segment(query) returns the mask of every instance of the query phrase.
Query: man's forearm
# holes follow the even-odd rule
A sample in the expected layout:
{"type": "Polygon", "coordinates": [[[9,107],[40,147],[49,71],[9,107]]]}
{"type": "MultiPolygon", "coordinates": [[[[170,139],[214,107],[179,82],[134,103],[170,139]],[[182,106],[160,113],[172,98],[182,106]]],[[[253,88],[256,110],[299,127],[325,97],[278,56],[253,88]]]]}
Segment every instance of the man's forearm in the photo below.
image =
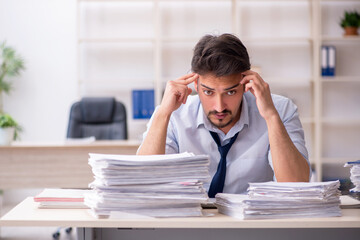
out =
{"type": "Polygon", "coordinates": [[[152,123],[146,137],[143,142],[137,153],[139,155],[165,154],[166,139],[168,126],[171,114],[182,105],[186,103],[187,98],[192,91],[188,86],[198,78],[198,74],[190,73],[179,78],[175,80],[169,81],[167,83],[162,101],[160,106],[154,114],[153,118],[152,123]]]}
{"type": "Polygon", "coordinates": [[[282,122],[278,114],[277,114],[269,118],[271,119],[266,120],[269,134],[269,139],[271,151],[274,170],[277,181],[282,182],[291,182],[300,181],[305,182],[309,181],[309,168],[308,164],[306,160],[297,149],[296,147],[290,138],[283,123],[282,122]]]}
{"type": "Polygon", "coordinates": [[[165,147],[166,141],[167,129],[169,122],[170,116],[167,114],[163,114],[161,110],[159,108],[159,111],[156,111],[151,125],[146,137],[143,142],[137,153],[139,155],[165,154],[165,147]]]}

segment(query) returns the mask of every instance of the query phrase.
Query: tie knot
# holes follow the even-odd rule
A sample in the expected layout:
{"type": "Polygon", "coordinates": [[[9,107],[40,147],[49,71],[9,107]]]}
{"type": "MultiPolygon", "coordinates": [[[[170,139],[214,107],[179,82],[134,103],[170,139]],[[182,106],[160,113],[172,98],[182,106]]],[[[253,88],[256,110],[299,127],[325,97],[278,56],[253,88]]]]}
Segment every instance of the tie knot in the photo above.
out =
{"type": "Polygon", "coordinates": [[[216,132],[209,131],[211,136],[214,140],[214,141],[218,147],[220,153],[220,149],[224,148],[227,149],[228,152],[231,146],[232,146],[236,139],[239,134],[239,132],[238,132],[230,139],[229,143],[228,143],[223,146],[221,146],[221,144],[219,136],[216,132]]]}
{"type": "Polygon", "coordinates": [[[223,146],[221,146],[220,138],[219,137],[217,133],[210,131],[210,133],[213,139],[217,145],[218,146],[218,150],[221,156],[222,157],[226,157],[226,156],[229,151],[231,147],[235,141],[239,133],[236,133],[230,140],[230,142],[223,146]]]}

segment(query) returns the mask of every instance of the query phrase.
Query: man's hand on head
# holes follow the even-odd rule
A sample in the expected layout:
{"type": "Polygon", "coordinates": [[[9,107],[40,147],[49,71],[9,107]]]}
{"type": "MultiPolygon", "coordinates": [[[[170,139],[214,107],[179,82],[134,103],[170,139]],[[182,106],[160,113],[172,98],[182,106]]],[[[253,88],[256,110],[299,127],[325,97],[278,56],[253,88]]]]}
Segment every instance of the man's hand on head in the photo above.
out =
{"type": "Polygon", "coordinates": [[[188,96],[192,93],[192,89],[188,87],[188,85],[195,81],[199,76],[195,73],[191,73],[186,75],[185,75],[175,80],[169,81],[167,83],[164,95],[159,110],[166,114],[170,116],[172,112],[179,108],[181,104],[185,104],[188,96]]]}
{"type": "Polygon", "coordinates": [[[277,111],[274,105],[272,100],[271,95],[269,84],[264,81],[259,74],[253,71],[249,70],[246,71],[242,73],[244,77],[243,78],[240,82],[240,83],[245,85],[245,92],[250,91],[255,97],[257,106],[262,117],[266,120],[274,116],[278,115],[277,111]]]}

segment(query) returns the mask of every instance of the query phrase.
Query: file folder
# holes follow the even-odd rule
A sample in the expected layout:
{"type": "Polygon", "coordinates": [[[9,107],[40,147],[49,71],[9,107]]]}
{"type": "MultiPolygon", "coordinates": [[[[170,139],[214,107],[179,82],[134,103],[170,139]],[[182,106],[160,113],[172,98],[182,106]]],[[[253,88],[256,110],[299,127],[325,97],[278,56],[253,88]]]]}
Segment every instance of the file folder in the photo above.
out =
{"type": "Polygon", "coordinates": [[[327,65],[328,53],[327,48],[326,46],[322,46],[321,49],[321,68],[322,76],[327,76],[327,71],[328,63],[327,65]]]}
{"type": "Polygon", "coordinates": [[[154,90],[152,89],[149,89],[145,90],[133,90],[132,93],[133,116],[134,119],[149,119],[152,115],[154,111],[154,90]]]}
{"type": "Polygon", "coordinates": [[[335,66],[336,58],[335,47],[333,46],[328,46],[328,76],[335,76],[335,66]]]}
{"type": "Polygon", "coordinates": [[[322,76],[328,77],[331,76],[335,76],[336,58],[336,50],[334,46],[322,46],[321,49],[321,72],[322,76]]]}
{"type": "Polygon", "coordinates": [[[135,90],[133,91],[132,92],[132,99],[133,113],[133,117],[134,119],[138,119],[141,118],[140,105],[141,95],[140,91],[135,90]]]}

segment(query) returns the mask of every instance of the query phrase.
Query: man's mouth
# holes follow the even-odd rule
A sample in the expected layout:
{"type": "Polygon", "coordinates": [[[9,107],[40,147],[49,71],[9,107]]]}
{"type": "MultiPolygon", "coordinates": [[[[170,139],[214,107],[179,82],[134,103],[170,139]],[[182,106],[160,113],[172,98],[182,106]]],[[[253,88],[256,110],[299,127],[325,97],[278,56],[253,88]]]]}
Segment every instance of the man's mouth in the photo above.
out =
{"type": "Polygon", "coordinates": [[[214,117],[218,120],[222,120],[226,118],[230,113],[230,111],[226,110],[222,111],[223,112],[212,111],[208,114],[210,115],[214,115],[214,117]]]}
{"type": "Polygon", "coordinates": [[[215,117],[220,120],[224,119],[228,114],[226,113],[216,113],[218,114],[214,114],[215,117]]]}

